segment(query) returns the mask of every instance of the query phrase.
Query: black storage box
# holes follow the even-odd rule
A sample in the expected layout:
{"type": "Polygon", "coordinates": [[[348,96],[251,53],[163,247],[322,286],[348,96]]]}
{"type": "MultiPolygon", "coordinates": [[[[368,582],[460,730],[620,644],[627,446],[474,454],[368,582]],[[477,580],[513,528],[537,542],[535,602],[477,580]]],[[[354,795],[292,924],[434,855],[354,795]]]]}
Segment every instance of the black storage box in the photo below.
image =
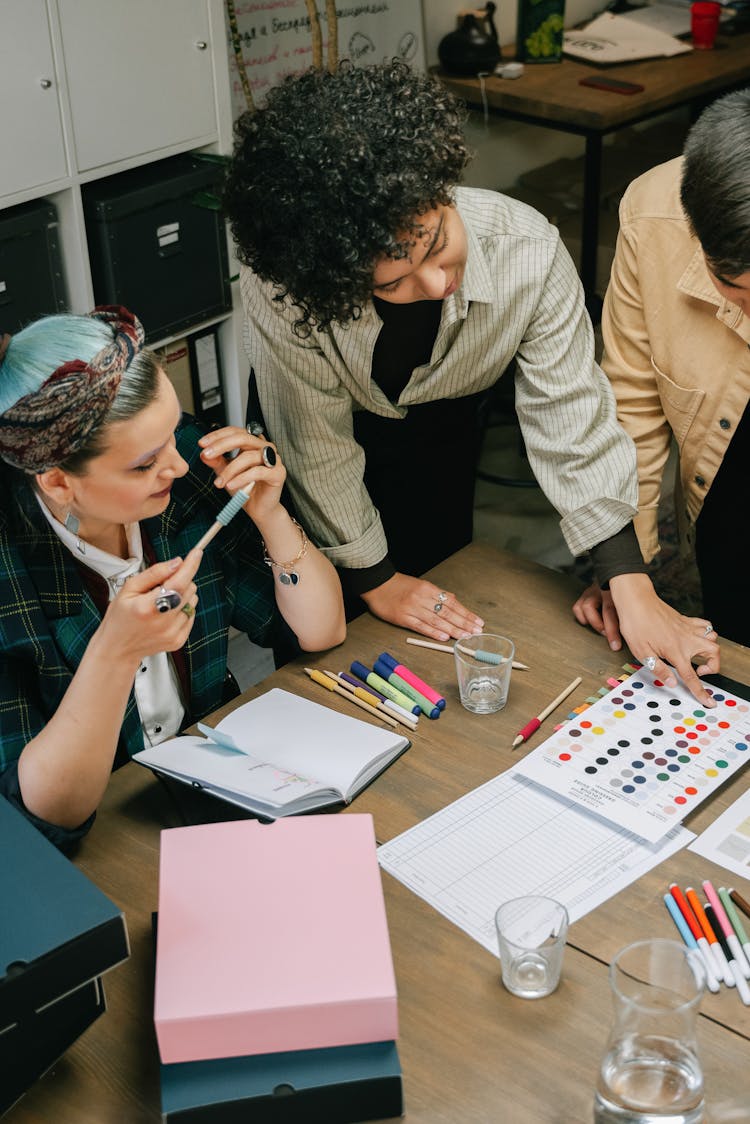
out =
{"type": "Polygon", "coordinates": [[[7,1111],[44,1073],[54,1065],[72,1044],[106,1009],[104,993],[100,979],[96,978],[37,1011],[32,1012],[0,1033],[0,1115],[7,1111]]]}
{"type": "Polygon", "coordinates": [[[16,206],[0,212],[0,332],[15,333],[31,321],[45,315],[62,311],[66,306],[61,255],[59,247],[57,214],[54,205],[45,199],[16,206]]]}
{"type": "Polygon", "coordinates": [[[232,309],[225,225],[220,213],[209,203],[217,195],[222,177],[221,167],[188,154],[165,160],[89,183],[82,188],[90,260],[96,304],[124,304],[142,320],[148,342],[164,339],[232,309]]]}
{"type": "Polygon", "coordinates": [[[7,800],[0,798],[0,887],[0,1073],[16,1075],[12,1082],[3,1078],[0,1099],[12,1096],[11,1102],[57,1058],[104,1009],[97,977],[129,956],[127,930],[122,912],[102,893],[7,800]]]}
{"type": "Polygon", "coordinates": [[[161,1066],[162,1118],[165,1124],[272,1124],[345,1124],[401,1116],[404,1112],[401,1071],[396,1045],[393,1041],[368,1044],[165,1065],[161,1066]]]}

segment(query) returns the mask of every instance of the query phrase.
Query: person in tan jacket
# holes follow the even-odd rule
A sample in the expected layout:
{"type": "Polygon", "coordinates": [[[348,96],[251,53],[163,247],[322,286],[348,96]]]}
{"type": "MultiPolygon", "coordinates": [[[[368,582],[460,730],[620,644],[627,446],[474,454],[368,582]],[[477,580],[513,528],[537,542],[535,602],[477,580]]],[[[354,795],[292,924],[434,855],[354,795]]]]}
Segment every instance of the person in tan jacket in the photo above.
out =
{"type": "MultiPolygon", "coordinates": [[[[604,353],[602,364],[616,394],[618,419],[636,443],[639,487],[638,513],[634,522],[644,560],[650,562],[659,550],[657,511],[663,474],[673,437],[679,450],[677,513],[686,543],[693,547],[701,579],[705,615],[721,635],[750,645],[750,602],[747,585],[750,536],[744,500],[750,444],[750,272],[750,88],[724,97],[707,108],[689,133],[683,156],[650,170],[631,184],[621,202],[619,236],[602,318],[604,353]]],[[[591,585],[572,607],[577,620],[602,632],[615,649],[621,644],[618,616],[609,594],[591,585]]]]}

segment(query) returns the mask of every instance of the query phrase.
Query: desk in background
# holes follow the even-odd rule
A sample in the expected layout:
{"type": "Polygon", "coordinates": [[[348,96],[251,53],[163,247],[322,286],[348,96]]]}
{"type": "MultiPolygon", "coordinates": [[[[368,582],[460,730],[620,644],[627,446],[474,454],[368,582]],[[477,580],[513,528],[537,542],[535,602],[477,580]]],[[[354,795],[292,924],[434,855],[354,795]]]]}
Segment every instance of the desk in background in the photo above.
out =
{"type": "MultiPolygon", "coordinates": [[[[750,82],[750,33],[718,38],[715,49],[599,69],[564,57],[560,64],[526,65],[522,77],[513,81],[492,76],[483,79],[487,110],[494,115],[585,137],[584,180],[580,272],[588,308],[595,322],[600,318],[601,301],[596,292],[596,274],[603,138],[610,133],[679,107],[690,106],[695,112],[713,98],[750,82]],[[579,79],[598,73],[645,86],[643,92],[626,96],[579,86],[579,79]]],[[[484,104],[479,78],[450,76],[437,69],[437,75],[447,88],[472,107],[482,109],[484,104]]]]}
{"type": "MultiPolygon", "coordinates": [[[[616,948],[646,936],[675,936],[660,897],[669,881],[726,880],[722,870],[685,850],[571,927],[560,989],[551,997],[536,1002],[517,999],[501,988],[498,960],[389,875],[383,879],[398,986],[407,1124],[489,1124],[500,1119],[519,1124],[581,1124],[590,1118],[597,1069],[611,1017],[606,965],[616,948]]],[[[438,567],[430,576],[517,641],[518,655],[532,670],[514,673],[507,709],[495,716],[471,716],[459,706],[452,656],[406,646],[405,633],[367,615],[354,622],[342,648],[287,666],[244,695],[247,699],[277,685],[352,714],[347,702],[323,693],[301,672],[302,662],[339,671],[356,658],[368,660],[385,648],[402,657],[446,695],[449,704],[439,721],[421,720],[411,748],[353,803],[351,812],[372,812],[379,841],[389,839],[508,767],[518,758],[509,749],[516,731],[577,673],[584,682],[549,722],[553,723],[621,670],[624,656],[610,652],[601,638],[576,624],[569,609],[578,587],[571,578],[476,543],[438,567]]],[[[108,1011],[7,1117],[9,1124],[148,1124],[159,1120],[158,1058],[152,1018],[153,986],[152,910],[156,907],[160,828],[180,825],[169,790],[142,768],[130,764],[114,775],[92,830],[75,862],[125,911],[131,938],[132,958],[105,978],[108,1011]]],[[[750,1019],[735,994],[725,990],[704,1000],[700,1036],[712,1123],[750,1118],[747,1071],[750,1019]]],[[[195,819],[232,819],[239,811],[185,787],[179,794],[195,819]]],[[[687,825],[698,829],[739,794],[747,782],[742,772],[687,825]]],[[[750,651],[726,642],[723,669],[730,677],[750,681],[750,651]]],[[[553,728],[546,723],[525,748],[538,744],[553,728]]]]}

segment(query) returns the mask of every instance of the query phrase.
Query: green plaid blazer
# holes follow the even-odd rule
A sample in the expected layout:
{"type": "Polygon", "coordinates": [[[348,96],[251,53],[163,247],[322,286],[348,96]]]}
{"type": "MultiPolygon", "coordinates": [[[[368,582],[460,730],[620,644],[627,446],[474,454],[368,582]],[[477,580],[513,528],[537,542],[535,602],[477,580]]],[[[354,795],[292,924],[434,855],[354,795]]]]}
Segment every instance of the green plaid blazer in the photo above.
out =
{"type": "MultiPolygon", "coordinates": [[[[72,558],[49,527],[41,512],[31,512],[33,528],[13,532],[5,510],[0,511],[0,771],[17,760],[26,743],[42,729],[58,706],[101,619],[72,558]]],[[[184,650],[191,689],[189,705],[191,720],[198,719],[220,706],[227,665],[228,628],[232,625],[261,645],[267,641],[276,612],[271,571],[263,562],[260,536],[251,521],[241,513],[208,546],[196,578],[199,600],[195,623],[184,650]]],[[[197,439],[203,431],[189,418],[177,433],[177,446],[189,465],[188,475],[175,481],[170,504],[162,516],[145,520],[142,525],[158,561],[185,555],[211,524],[227,497],[212,485],[213,474],[200,460],[197,439]]],[[[132,691],[123,720],[118,756],[134,754],[143,747],[140,719],[132,691]]]]}

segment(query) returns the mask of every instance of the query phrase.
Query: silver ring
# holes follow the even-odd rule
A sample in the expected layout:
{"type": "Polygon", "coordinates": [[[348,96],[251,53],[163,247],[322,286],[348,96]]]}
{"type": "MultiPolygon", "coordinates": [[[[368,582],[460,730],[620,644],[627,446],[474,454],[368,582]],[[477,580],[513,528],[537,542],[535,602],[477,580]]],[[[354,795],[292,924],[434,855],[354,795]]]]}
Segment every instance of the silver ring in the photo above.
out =
{"type": "Polygon", "coordinates": [[[446,591],[441,591],[438,595],[438,602],[443,603],[447,601],[448,595],[446,591]]]}
{"type": "Polygon", "coordinates": [[[653,672],[655,669],[657,662],[657,657],[653,656],[647,656],[643,661],[644,666],[650,671],[653,672]]]}
{"type": "Polygon", "coordinates": [[[186,602],[180,607],[180,611],[184,613],[186,617],[191,618],[194,614],[195,611],[192,605],[186,602]]]}
{"type": "Polygon", "coordinates": [[[261,451],[261,458],[265,466],[272,469],[277,463],[277,456],[275,451],[271,445],[264,445],[261,451]]]}
{"type": "Polygon", "coordinates": [[[161,586],[158,595],[155,599],[154,603],[158,612],[163,613],[178,607],[181,600],[181,595],[176,591],[161,586]]]}
{"type": "Polygon", "coordinates": [[[434,613],[438,614],[442,611],[443,607],[443,603],[441,601],[437,601],[433,607],[434,613]]]}
{"type": "Polygon", "coordinates": [[[713,625],[709,622],[706,626],[704,630],[704,634],[703,635],[707,637],[709,635],[714,631],[713,625]]]}

